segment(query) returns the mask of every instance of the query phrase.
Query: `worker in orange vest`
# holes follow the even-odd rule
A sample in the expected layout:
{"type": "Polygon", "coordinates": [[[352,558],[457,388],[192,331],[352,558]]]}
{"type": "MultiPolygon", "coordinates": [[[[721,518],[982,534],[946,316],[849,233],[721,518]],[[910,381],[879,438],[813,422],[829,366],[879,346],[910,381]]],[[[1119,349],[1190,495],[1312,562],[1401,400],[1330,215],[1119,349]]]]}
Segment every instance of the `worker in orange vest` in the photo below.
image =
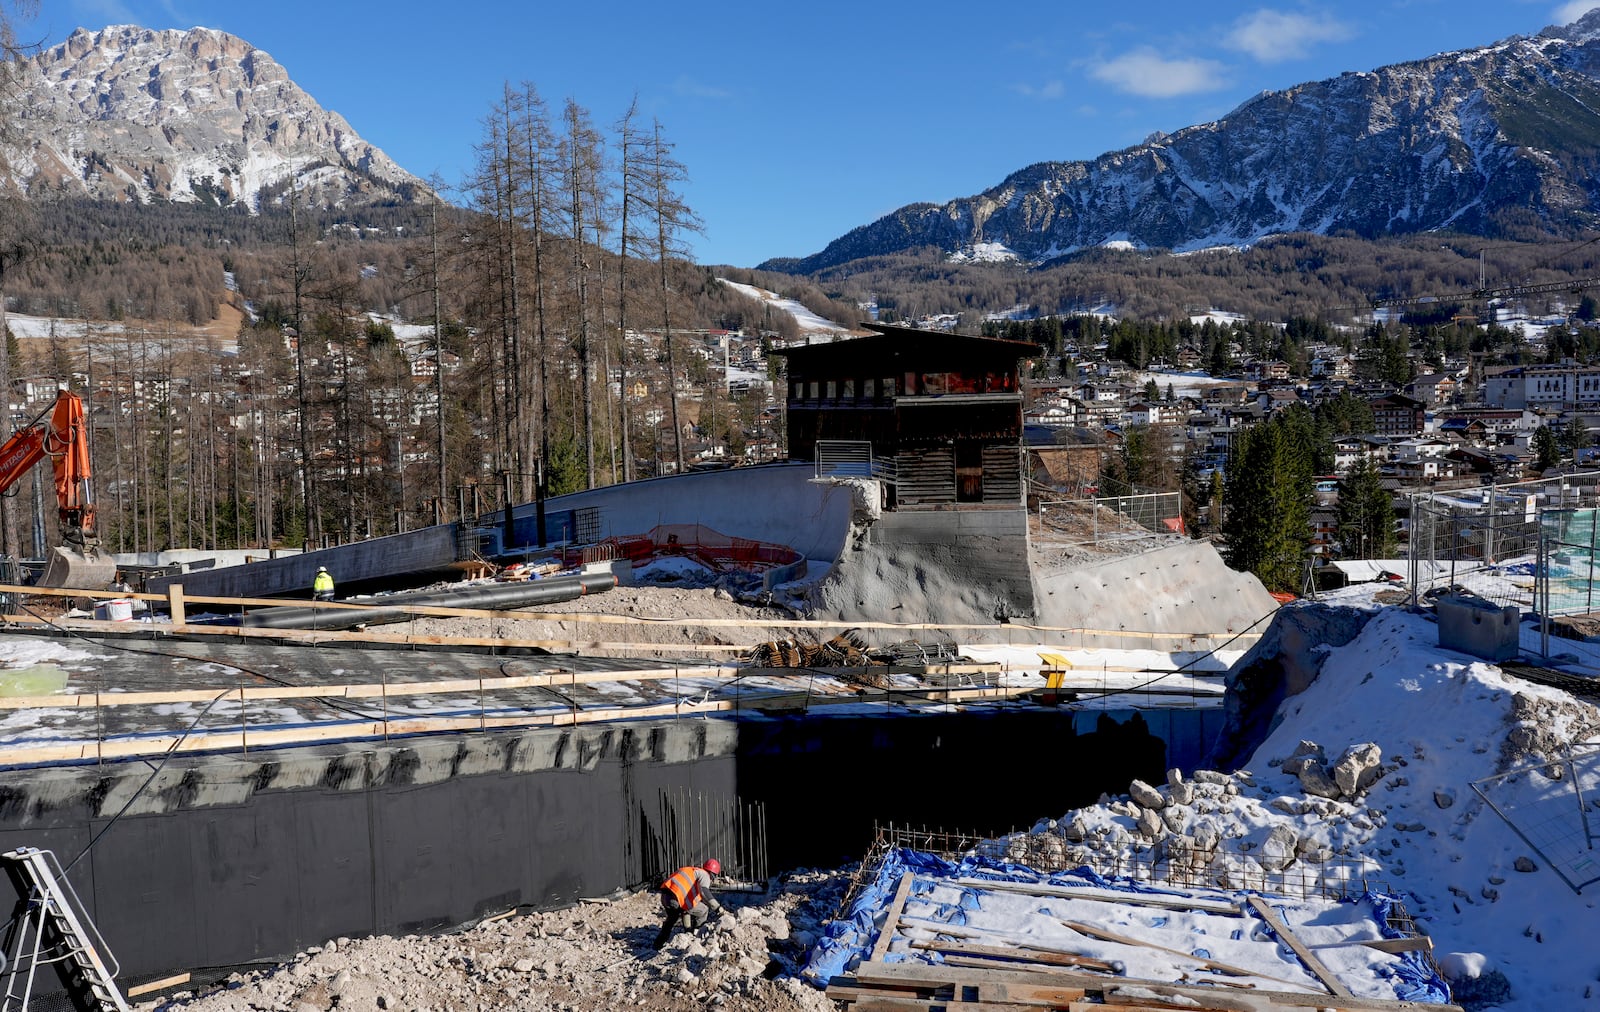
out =
{"type": "Polygon", "coordinates": [[[696,929],[707,921],[712,912],[720,915],[724,909],[710,891],[712,878],[721,874],[721,864],[716,858],[709,858],[700,866],[683,866],[661,884],[659,892],[664,915],[664,921],[652,948],[660,949],[667,941],[674,927],[681,918],[690,930],[696,929]]]}

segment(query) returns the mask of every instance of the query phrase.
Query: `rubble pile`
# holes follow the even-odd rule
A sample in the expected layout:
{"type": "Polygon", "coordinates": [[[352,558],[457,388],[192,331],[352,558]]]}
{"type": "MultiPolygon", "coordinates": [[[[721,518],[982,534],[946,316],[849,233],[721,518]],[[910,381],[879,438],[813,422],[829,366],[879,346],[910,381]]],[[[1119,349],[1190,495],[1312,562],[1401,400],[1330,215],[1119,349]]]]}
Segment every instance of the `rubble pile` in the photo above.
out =
{"type": "Polygon", "coordinates": [[[682,1012],[712,1008],[741,1012],[822,1012],[834,1006],[823,994],[795,977],[824,920],[834,911],[848,882],[842,873],[800,872],[781,878],[765,896],[722,893],[727,912],[696,932],[677,931],[659,952],[649,948],[660,925],[660,908],[653,890],[600,901],[585,901],[564,910],[510,915],[449,935],[334,939],[301,953],[285,964],[231,977],[218,989],[180,994],[138,1008],[206,1012],[327,1012],[332,1009],[396,1010],[410,1012],[481,1009],[607,1012],[622,1006],[647,1012],[682,1012]]]}
{"type": "Polygon", "coordinates": [[[1232,774],[1200,769],[1188,778],[1174,768],[1160,787],[1134,779],[1126,796],[1101,798],[1100,805],[1036,824],[1030,832],[1007,837],[979,849],[989,857],[1036,866],[1064,868],[1085,865],[1108,874],[1155,868],[1163,878],[1224,888],[1259,888],[1280,882],[1298,866],[1321,866],[1337,859],[1341,867],[1336,873],[1320,867],[1305,868],[1303,878],[1312,881],[1348,874],[1353,878],[1379,870],[1362,852],[1362,846],[1388,823],[1386,811],[1363,804],[1364,795],[1394,766],[1385,766],[1376,743],[1350,745],[1331,766],[1320,744],[1303,740],[1290,756],[1271,764],[1298,777],[1302,794],[1280,794],[1262,789],[1248,770],[1232,774]]]}

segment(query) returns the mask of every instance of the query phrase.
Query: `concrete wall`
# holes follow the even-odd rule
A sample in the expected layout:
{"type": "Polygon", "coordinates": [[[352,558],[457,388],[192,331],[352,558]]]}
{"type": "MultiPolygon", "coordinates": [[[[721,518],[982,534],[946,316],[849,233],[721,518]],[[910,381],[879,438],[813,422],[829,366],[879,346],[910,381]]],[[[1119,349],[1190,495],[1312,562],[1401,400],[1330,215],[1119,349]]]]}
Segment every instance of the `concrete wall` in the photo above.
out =
{"type": "MultiPolygon", "coordinates": [[[[785,463],[649,479],[551,498],[546,504],[547,514],[591,507],[600,509],[600,537],[643,533],[662,523],[700,523],[727,535],[786,545],[813,559],[831,564],[843,544],[851,516],[851,490],[810,483],[814,468],[810,463],[785,463]]],[[[413,574],[444,574],[457,557],[456,524],[446,524],[241,567],[191,571],[176,577],[151,579],[148,589],[159,594],[171,583],[181,583],[190,596],[253,597],[310,594],[309,587],[318,567],[325,565],[335,577],[340,593],[370,589],[363,585],[413,574]]],[[[514,519],[534,517],[537,505],[529,503],[513,508],[514,519]]],[[[502,523],[500,514],[484,515],[485,523],[502,523]]]]}
{"type": "MultiPolygon", "coordinates": [[[[601,537],[642,533],[664,523],[699,523],[727,535],[791,546],[809,559],[832,562],[843,544],[851,516],[851,492],[847,489],[811,483],[815,468],[812,463],[778,463],[766,465],[654,478],[549,499],[547,509],[601,508],[601,537]]],[[[525,505],[514,511],[518,516],[533,508],[525,505]]]]}
{"type": "Polygon", "coordinates": [[[982,510],[912,510],[882,513],[877,519],[858,528],[812,599],[819,614],[846,621],[994,623],[999,615],[1027,618],[1035,611],[1027,552],[1026,515],[1022,509],[986,509],[982,510]]]}
{"type": "Polygon", "coordinates": [[[1209,542],[1186,541],[1168,547],[1089,565],[1035,575],[1038,623],[1060,627],[1183,633],[1204,632],[1239,632],[1274,613],[1278,605],[1255,576],[1230,570],[1209,542]]]}
{"type": "MultiPolygon", "coordinates": [[[[174,760],[153,775],[144,763],[9,771],[0,787],[0,851],[28,845],[52,850],[67,864],[110,826],[69,875],[129,978],[287,956],[332,936],[429,931],[519,906],[552,907],[646,883],[649,822],[662,790],[682,788],[766,803],[771,869],[835,865],[861,858],[871,842],[874,821],[999,833],[1094,800],[1103,791],[1124,792],[1133,776],[1157,782],[1168,763],[1160,727],[1061,710],[982,710],[912,716],[869,710],[846,716],[659,721],[513,733],[448,736],[174,760]]],[[[1198,724],[1174,710],[1175,740],[1193,735],[1198,724]]]]}

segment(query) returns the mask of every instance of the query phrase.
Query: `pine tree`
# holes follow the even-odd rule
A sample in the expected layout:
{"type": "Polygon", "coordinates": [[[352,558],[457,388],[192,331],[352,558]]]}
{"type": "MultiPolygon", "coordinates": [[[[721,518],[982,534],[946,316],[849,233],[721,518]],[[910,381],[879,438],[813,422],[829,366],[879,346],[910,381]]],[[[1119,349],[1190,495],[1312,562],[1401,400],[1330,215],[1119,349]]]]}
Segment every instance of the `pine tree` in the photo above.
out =
{"type": "Polygon", "coordinates": [[[1342,558],[1387,558],[1392,554],[1394,543],[1394,515],[1391,495],[1382,486],[1380,474],[1372,461],[1363,459],[1354,464],[1341,483],[1338,504],[1338,535],[1342,558]]]}
{"type": "Polygon", "coordinates": [[[1312,478],[1308,412],[1290,412],[1242,433],[1230,458],[1225,495],[1227,510],[1223,523],[1224,557],[1232,568],[1254,573],[1270,591],[1293,592],[1300,588],[1306,550],[1310,540],[1309,524],[1312,478]]]}
{"type": "Polygon", "coordinates": [[[1543,472],[1560,465],[1561,453],[1558,439],[1548,424],[1539,427],[1534,433],[1532,439],[1532,447],[1535,453],[1534,469],[1543,472]]]}

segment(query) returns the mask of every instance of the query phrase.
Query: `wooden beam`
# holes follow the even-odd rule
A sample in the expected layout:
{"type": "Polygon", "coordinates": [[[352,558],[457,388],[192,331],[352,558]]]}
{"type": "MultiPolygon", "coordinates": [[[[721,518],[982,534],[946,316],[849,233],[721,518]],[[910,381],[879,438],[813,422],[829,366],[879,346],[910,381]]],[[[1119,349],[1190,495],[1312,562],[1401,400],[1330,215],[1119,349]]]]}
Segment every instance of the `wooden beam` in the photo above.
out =
{"type": "Polygon", "coordinates": [[[1042,883],[1024,883],[967,877],[954,880],[958,885],[1041,896],[1155,907],[1178,910],[1187,910],[1233,916],[1245,916],[1237,904],[1188,899],[1177,896],[1161,896],[1141,893],[1099,892],[1077,888],[1053,886],[1042,883]]]}
{"type": "MultiPolygon", "coordinates": [[[[1012,982],[1028,984],[1048,981],[1057,986],[1082,987],[1092,993],[1103,993],[1109,986],[1134,987],[1165,995],[1181,995],[1202,1001],[1226,996],[1214,986],[1119,978],[1109,982],[1105,977],[1063,970],[1048,974],[998,969],[961,968],[924,964],[861,963],[855,974],[857,982],[868,985],[913,986],[930,989],[946,986],[1012,982]]],[[[1463,1012],[1459,1006],[1349,996],[1331,1004],[1327,993],[1257,989],[1236,997],[1255,1000],[1257,1008],[1274,1004],[1296,1008],[1358,1010],[1362,1012],[1399,1012],[1404,1009],[1419,1012],[1463,1012]]]]}
{"type": "Polygon", "coordinates": [[[435,717],[424,715],[386,720],[379,719],[272,730],[248,727],[188,734],[168,734],[130,739],[117,738],[19,747],[0,747],[0,766],[160,755],[169,752],[227,751],[240,752],[250,748],[308,745],[326,741],[354,740],[457,731],[576,725],[630,718],[691,715],[734,710],[737,704],[727,701],[710,701],[696,704],[672,703],[641,707],[572,712],[528,713],[512,716],[435,717]]]}
{"type": "MultiPolygon", "coordinates": [[[[1008,623],[907,623],[797,619],[691,618],[611,615],[576,611],[571,612],[520,610],[504,611],[384,603],[376,599],[356,601],[324,602],[293,601],[280,598],[247,598],[191,595],[183,594],[182,600],[189,603],[247,608],[312,607],[331,611],[393,606],[415,616],[513,618],[631,625],[655,623],[706,628],[731,627],[768,628],[928,630],[1024,630],[1092,637],[1181,641],[1190,645],[1215,640],[1248,644],[1260,638],[1261,633],[1132,631],[1008,623]]],[[[130,593],[9,585],[0,585],[0,595],[135,599],[156,602],[168,602],[168,594],[130,593]]],[[[1041,643],[1055,652],[1073,648],[1041,643]]],[[[182,595],[181,584],[174,584],[182,595]]]]}
{"type": "Polygon", "coordinates": [[[1268,980],[1294,987],[1301,986],[1300,982],[1285,980],[1263,972],[1196,955],[1080,922],[1062,921],[1066,926],[1079,933],[1090,937],[1125,945],[1147,948],[1178,957],[1224,974],[1268,980]]]}
{"type": "Polygon", "coordinates": [[[905,872],[901,877],[892,901],[886,913],[883,926],[868,959],[874,962],[880,961],[888,950],[902,913],[913,881],[913,873],[905,872]]]}
{"type": "Polygon", "coordinates": [[[1113,973],[1121,971],[1116,964],[1084,955],[1051,949],[1036,949],[1002,946],[993,946],[969,942],[947,942],[918,940],[910,943],[912,948],[939,952],[947,958],[951,955],[962,955],[980,957],[989,961],[981,965],[993,967],[996,959],[1050,966],[1079,967],[1113,973]]]}
{"type": "Polygon", "coordinates": [[[1289,927],[1261,896],[1251,895],[1246,898],[1257,913],[1283,942],[1288,945],[1309,971],[1317,977],[1334,995],[1342,998],[1351,997],[1351,993],[1338,979],[1293,933],[1289,927]]]}
{"type": "Polygon", "coordinates": [[[125,997],[130,998],[176,986],[186,983],[191,979],[191,973],[186,972],[151,981],[126,989],[125,997]]]}

